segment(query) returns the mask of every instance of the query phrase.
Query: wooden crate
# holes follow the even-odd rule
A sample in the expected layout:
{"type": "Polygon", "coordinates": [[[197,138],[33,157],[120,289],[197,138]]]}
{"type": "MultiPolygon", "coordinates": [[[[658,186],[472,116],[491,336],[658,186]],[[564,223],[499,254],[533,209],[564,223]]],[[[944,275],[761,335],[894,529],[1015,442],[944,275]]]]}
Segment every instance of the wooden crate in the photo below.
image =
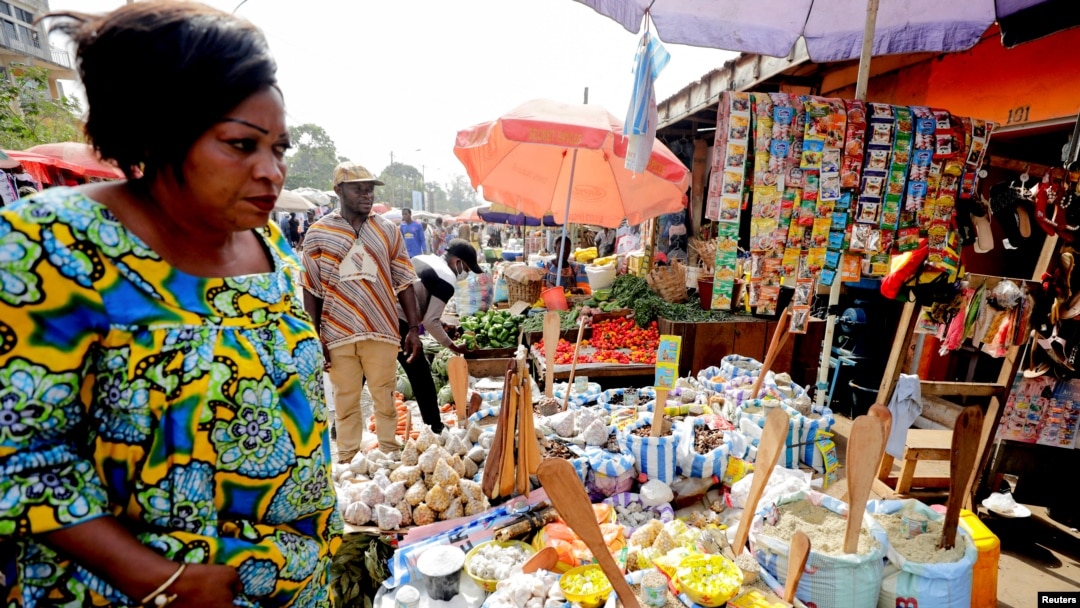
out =
{"type": "MultiPolygon", "coordinates": [[[[682,336],[682,344],[679,371],[680,375],[695,374],[702,369],[719,364],[723,357],[734,354],[763,361],[778,321],[753,317],[743,317],[733,321],[699,323],[675,322],[662,318],[658,320],[658,328],[661,334],[682,336]]],[[[786,372],[793,374],[793,381],[808,387],[814,383],[825,323],[812,318],[806,334],[792,334],[778,355],[772,368],[775,373],[786,372]]]]}
{"type": "Polygon", "coordinates": [[[470,376],[476,378],[499,377],[504,377],[507,367],[515,360],[512,358],[490,358],[488,359],[475,359],[467,360],[468,370],[470,376]]]}
{"type": "Polygon", "coordinates": [[[467,360],[492,359],[497,359],[512,358],[516,352],[516,347],[510,348],[495,348],[477,349],[466,352],[464,356],[467,360]]]}

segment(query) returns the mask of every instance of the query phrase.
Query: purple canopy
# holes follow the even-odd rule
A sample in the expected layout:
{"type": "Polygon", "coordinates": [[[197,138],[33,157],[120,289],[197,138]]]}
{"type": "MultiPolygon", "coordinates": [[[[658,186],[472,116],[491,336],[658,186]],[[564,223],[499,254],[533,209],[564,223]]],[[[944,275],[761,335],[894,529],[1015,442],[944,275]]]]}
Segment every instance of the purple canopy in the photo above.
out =
{"type": "Polygon", "coordinates": [[[551,215],[545,215],[542,219],[524,215],[523,213],[519,213],[515,214],[495,211],[490,211],[490,207],[478,209],[478,215],[484,222],[494,224],[502,224],[514,226],[548,226],[550,227],[559,226],[551,215]]]}
{"type": "MultiPolygon", "coordinates": [[[[780,57],[787,56],[800,36],[804,37],[809,57],[816,62],[850,60],[860,57],[867,0],[577,0],[619,23],[631,33],[638,32],[647,8],[660,39],[667,43],[682,44],[780,57]]],[[[881,0],[876,19],[876,30],[872,52],[873,56],[917,52],[948,52],[972,48],[996,19],[1024,12],[1043,5],[1061,5],[1060,10],[1072,14],[1063,6],[1075,0],[888,0],[881,0]]],[[[1042,22],[1043,34],[1024,33],[1025,41],[1077,24],[1064,24],[1053,19],[1042,22]]]]}

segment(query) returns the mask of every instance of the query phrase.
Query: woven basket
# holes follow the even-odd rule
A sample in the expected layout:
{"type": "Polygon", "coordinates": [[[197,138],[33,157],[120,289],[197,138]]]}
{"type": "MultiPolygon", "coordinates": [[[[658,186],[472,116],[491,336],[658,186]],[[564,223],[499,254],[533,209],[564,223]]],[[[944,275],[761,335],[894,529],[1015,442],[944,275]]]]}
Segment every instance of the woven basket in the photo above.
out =
{"type": "Polygon", "coordinates": [[[512,304],[518,301],[523,301],[531,305],[539,299],[543,286],[543,281],[532,281],[524,283],[516,281],[507,277],[506,279],[508,294],[508,301],[512,304]]]}
{"type": "Polygon", "coordinates": [[[664,300],[673,303],[681,303],[687,301],[686,272],[685,266],[675,259],[670,266],[657,266],[645,277],[649,286],[664,300]]]}

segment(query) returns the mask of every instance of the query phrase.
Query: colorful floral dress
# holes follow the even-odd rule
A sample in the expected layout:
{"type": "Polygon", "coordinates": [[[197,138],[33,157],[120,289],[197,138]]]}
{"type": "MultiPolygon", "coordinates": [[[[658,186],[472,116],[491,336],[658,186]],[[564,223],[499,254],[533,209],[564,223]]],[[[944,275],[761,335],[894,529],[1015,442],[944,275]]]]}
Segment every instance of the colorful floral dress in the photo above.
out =
{"type": "Polygon", "coordinates": [[[308,316],[303,312],[290,271],[299,265],[276,225],[256,231],[273,261],[272,273],[228,278],[199,278],[174,269],[117,221],[106,207],[71,189],[56,187],[0,211],[0,484],[0,567],[9,588],[5,606],[132,605],[136,602],[37,540],[36,536],[112,513],[147,546],[175,561],[232,565],[245,587],[238,606],[331,606],[328,576],[331,556],[340,542],[341,524],[329,470],[330,455],[323,395],[321,348],[308,316]]]}

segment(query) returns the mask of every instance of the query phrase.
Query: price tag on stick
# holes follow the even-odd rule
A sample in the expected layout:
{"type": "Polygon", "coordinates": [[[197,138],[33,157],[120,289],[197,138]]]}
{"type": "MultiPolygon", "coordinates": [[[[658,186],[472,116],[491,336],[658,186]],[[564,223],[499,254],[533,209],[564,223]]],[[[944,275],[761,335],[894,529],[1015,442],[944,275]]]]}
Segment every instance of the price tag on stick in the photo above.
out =
{"type": "Polygon", "coordinates": [[[651,437],[662,437],[665,421],[665,411],[668,392],[668,388],[660,386],[655,387],[656,399],[654,406],[653,419],[651,431],[651,437]]]}
{"type": "Polygon", "coordinates": [[[661,335],[658,344],[655,368],[655,386],[670,389],[674,388],[675,379],[679,376],[679,360],[681,348],[681,336],[661,335]]]}

